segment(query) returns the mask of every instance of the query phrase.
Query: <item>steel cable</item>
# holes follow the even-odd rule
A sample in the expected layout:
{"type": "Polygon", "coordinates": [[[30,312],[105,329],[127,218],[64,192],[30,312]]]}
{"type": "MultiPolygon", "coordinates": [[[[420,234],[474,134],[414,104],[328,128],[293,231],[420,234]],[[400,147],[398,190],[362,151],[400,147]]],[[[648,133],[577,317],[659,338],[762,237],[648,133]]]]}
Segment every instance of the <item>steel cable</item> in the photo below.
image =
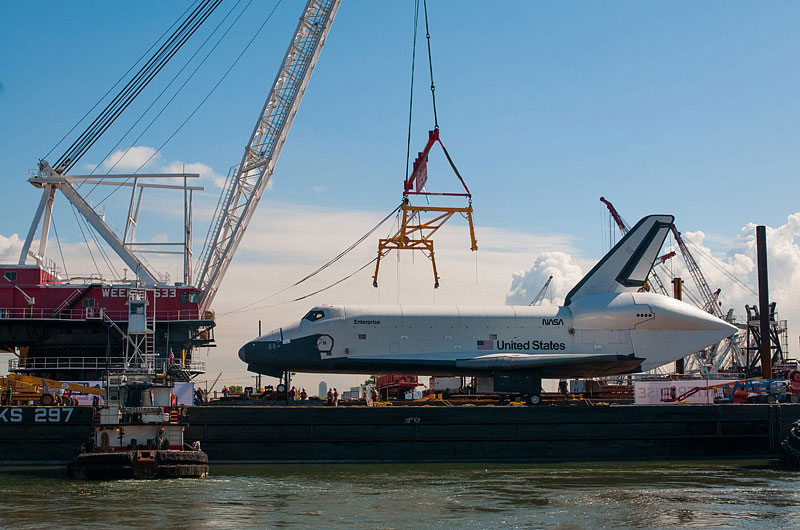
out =
{"type": "Polygon", "coordinates": [[[412,129],[413,100],[415,80],[415,64],[417,36],[418,30],[419,6],[419,0],[415,0],[415,8],[412,51],[412,60],[409,107],[407,142],[407,153],[406,160],[405,181],[407,181],[409,177],[410,155],[410,149],[412,129]]]}
{"type": "MultiPolygon", "coordinates": [[[[238,0],[214,29],[206,38],[201,45],[192,55],[153,101],[141,114],[120,139],[102,159],[91,173],[92,175],[102,163],[111,156],[118,146],[131,132],[178,78],[190,63],[205,46],[243,0],[238,0]]],[[[106,172],[111,172],[158,119],[190,81],[232,28],[253,1],[250,0],[244,8],[205,56],[198,64],[177,90],[133,141],[131,145],[114,163],[106,172]]],[[[96,183],[86,196],[96,189],[100,183],[96,183]]]]}
{"type": "MultiPolygon", "coordinates": [[[[279,0],[273,8],[264,21],[251,38],[242,51],[219,80],[203,99],[198,104],[194,109],[184,120],[170,135],[133,173],[137,173],[152,160],[152,158],[162,150],[177,134],[200,109],[222,83],[240,60],[269,21],[283,0],[279,0]]],[[[98,206],[114,194],[120,187],[116,187],[98,203],[98,206]]],[[[124,182],[131,180],[127,179],[124,182]]]]}
{"type": "Polygon", "coordinates": [[[55,169],[63,174],[69,171],[85,153],[144,89],[212,13],[223,0],[204,0],[200,4],[150,59],[95,119],[70,147],[67,152],[56,161],[55,169]]]}
{"type": "MultiPolygon", "coordinates": [[[[240,312],[249,311],[263,308],[264,307],[251,308],[254,305],[266,301],[299,285],[323,271],[335,263],[358,246],[396,214],[400,211],[401,206],[399,205],[371,229],[343,251],[323,265],[314,271],[292,284],[268,296],[242,306],[232,311],[219,315],[223,316],[240,312]]],[[[348,279],[376,261],[376,257],[369,262],[350,274],[328,286],[322,289],[289,301],[283,302],[275,305],[280,305],[301,300],[328,289],[348,279]]],[[[265,307],[274,307],[272,305],[265,307]]]]}
{"type": "Polygon", "coordinates": [[[55,162],[55,167],[59,167],[79,145],[81,145],[90,134],[95,130],[98,124],[119,102],[131,89],[150,69],[155,59],[161,56],[171,43],[176,36],[183,32],[186,26],[210,0],[203,0],[203,4],[200,4],[190,16],[186,18],[170,37],[161,45],[157,51],[140,69],[137,73],[113,99],[72,144],[62,156],[55,162]]]}
{"type": "Polygon", "coordinates": [[[435,129],[439,129],[435,95],[435,85],[434,81],[432,60],[430,35],[429,28],[427,6],[427,0],[423,0],[423,5],[425,22],[427,45],[429,68],[431,84],[430,86],[431,90],[435,129]]]}
{"type": "Polygon", "coordinates": [[[187,7],[184,11],[153,43],[131,66],[97,101],[62,137],[47,153],[43,158],[45,159],[63,142],[65,138],[75,130],[78,126],[111,92],[115,88],[123,81],[136,65],[140,63],[144,58],[167,34],[186,14],[198,0],[194,2],[187,7]]]}

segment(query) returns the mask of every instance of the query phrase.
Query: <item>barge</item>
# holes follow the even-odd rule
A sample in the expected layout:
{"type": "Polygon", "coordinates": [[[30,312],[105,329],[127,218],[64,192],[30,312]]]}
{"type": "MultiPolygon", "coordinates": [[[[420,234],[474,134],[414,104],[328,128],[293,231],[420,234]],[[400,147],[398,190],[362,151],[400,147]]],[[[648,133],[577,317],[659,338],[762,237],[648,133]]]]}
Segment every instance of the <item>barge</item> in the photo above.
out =
{"type": "MultiPolygon", "coordinates": [[[[800,404],[729,404],[721,405],[651,406],[647,405],[507,407],[486,406],[416,407],[193,406],[185,408],[185,442],[200,442],[210,464],[234,463],[483,462],[522,462],[702,460],[779,460],[781,443],[800,416],[800,404]]],[[[0,464],[63,464],[77,456],[94,432],[92,407],[1,407],[0,412],[0,464]]]]}

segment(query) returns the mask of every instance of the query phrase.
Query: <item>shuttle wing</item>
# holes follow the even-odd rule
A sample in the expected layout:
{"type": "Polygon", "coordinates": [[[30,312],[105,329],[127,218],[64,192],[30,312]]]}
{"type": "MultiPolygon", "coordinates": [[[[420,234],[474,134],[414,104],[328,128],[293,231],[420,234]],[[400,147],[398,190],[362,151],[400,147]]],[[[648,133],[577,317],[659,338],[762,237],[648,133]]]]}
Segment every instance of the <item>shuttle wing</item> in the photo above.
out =
{"type": "Polygon", "coordinates": [[[567,295],[564,305],[569,305],[572,300],[586,295],[637,291],[643,286],[650,272],[673,222],[675,217],[669,215],[650,215],[640,220],[594,267],[567,295]]]}
{"type": "Polygon", "coordinates": [[[456,361],[457,368],[499,371],[532,370],[540,373],[542,377],[548,377],[549,372],[561,374],[568,372],[575,376],[581,376],[585,374],[602,374],[606,371],[610,374],[635,371],[645,359],[634,355],[600,354],[533,354],[500,353],[484,355],[456,361]]]}

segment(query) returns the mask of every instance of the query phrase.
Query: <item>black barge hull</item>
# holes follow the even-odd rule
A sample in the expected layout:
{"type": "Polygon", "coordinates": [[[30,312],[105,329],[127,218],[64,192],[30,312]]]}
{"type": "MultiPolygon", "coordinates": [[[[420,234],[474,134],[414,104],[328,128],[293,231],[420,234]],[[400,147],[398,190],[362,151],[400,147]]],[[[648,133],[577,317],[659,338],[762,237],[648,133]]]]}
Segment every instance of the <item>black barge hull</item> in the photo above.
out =
{"type": "Polygon", "coordinates": [[[377,408],[333,407],[195,407],[188,410],[186,437],[188,441],[199,440],[211,463],[364,462],[535,462],[724,459],[778,459],[781,442],[800,415],[800,405],[690,405],[676,406],[426,407],[422,406],[377,408]]]}
{"type": "MultiPolygon", "coordinates": [[[[726,460],[779,459],[781,442],[800,415],[800,404],[764,405],[724,405],[482,407],[438,407],[412,406],[376,408],[352,407],[216,406],[187,408],[185,442],[199,441],[210,463],[360,462],[531,462],[722,459],[726,460]]],[[[91,407],[0,407],[0,464],[65,464],[77,456],[93,432],[91,407]]]]}

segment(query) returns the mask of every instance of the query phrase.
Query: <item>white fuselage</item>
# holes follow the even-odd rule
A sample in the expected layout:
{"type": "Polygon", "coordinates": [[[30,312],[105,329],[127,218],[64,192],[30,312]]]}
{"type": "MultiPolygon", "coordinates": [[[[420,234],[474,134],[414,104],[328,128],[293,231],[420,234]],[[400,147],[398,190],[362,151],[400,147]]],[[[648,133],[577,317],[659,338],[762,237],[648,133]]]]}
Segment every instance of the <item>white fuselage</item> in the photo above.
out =
{"type": "MultiPolygon", "coordinates": [[[[240,357],[251,365],[297,371],[370,373],[406,371],[435,374],[452,373],[478,373],[514,370],[530,370],[543,373],[548,377],[614,373],[613,355],[638,358],[636,371],[645,371],[678,359],[715,343],[735,332],[735,327],[690,305],[664,296],[646,293],[612,293],[583,296],[567,306],[507,306],[485,307],[445,306],[374,306],[332,305],[313,308],[324,315],[314,320],[306,319],[258,338],[241,349],[240,357]],[[592,372],[592,358],[603,359],[605,365],[592,372]],[[315,362],[311,362],[308,349],[315,349],[315,362]]],[[[619,363],[617,373],[631,372],[630,361],[619,363]]]]}

